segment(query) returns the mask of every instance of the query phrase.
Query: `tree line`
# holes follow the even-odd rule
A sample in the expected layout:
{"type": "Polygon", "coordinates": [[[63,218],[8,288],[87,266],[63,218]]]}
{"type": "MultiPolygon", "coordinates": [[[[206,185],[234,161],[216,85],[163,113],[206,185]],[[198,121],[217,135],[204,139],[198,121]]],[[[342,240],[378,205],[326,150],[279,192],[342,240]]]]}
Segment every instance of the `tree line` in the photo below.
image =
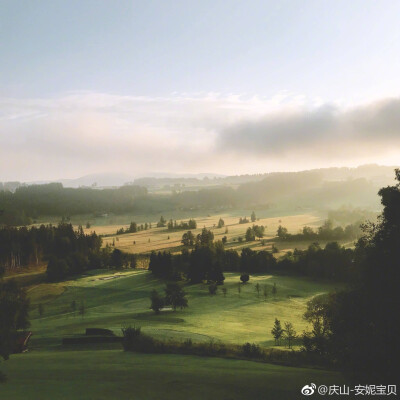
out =
{"type": "Polygon", "coordinates": [[[240,255],[236,250],[226,249],[222,241],[214,241],[214,234],[209,230],[203,228],[202,232],[196,237],[189,231],[183,235],[182,243],[185,247],[180,254],[172,254],[166,251],[157,253],[153,251],[150,256],[149,270],[159,278],[177,280],[185,279],[193,283],[205,281],[212,283],[222,284],[224,279],[223,272],[258,273],[276,273],[297,275],[328,279],[335,281],[351,281],[356,275],[356,270],[353,265],[356,254],[354,250],[345,248],[336,242],[330,242],[323,248],[314,242],[307,250],[297,250],[289,253],[277,260],[269,250],[255,251],[249,248],[242,248],[240,255]]]}
{"type": "Polygon", "coordinates": [[[35,220],[41,216],[70,216],[82,214],[87,214],[100,215],[106,213],[120,213],[132,211],[139,207],[141,199],[148,197],[147,189],[143,187],[132,185],[128,185],[115,189],[68,188],[64,188],[61,183],[49,183],[51,184],[21,186],[16,188],[15,192],[4,190],[0,190],[0,225],[27,225],[32,224],[35,220]]]}
{"type": "Polygon", "coordinates": [[[330,240],[328,241],[337,240],[344,240],[346,239],[351,240],[359,238],[362,234],[361,221],[348,225],[344,228],[340,226],[333,227],[333,222],[329,219],[324,222],[324,224],[315,230],[308,226],[304,226],[301,233],[295,234],[289,234],[287,228],[280,225],[278,226],[277,235],[278,239],[282,241],[305,241],[330,240]]]}
{"type": "Polygon", "coordinates": [[[135,233],[140,231],[147,230],[152,228],[152,224],[150,223],[140,224],[140,225],[135,222],[131,222],[129,226],[130,227],[125,228],[125,229],[122,227],[116,231],[117,236],[118,235],[126,233],[135,233]]]}
{"type": "MultiPolygon", "coordinates": [[[[357,179],[334,182],[324,182],[323,177],[318,171],[302,171],[304,172],[270,174],[256,182],[243,183],[236,188],[222,186],[170,194],[149,194],[146,188],[138,185],[127,185],[113,189],[81,188],[64,188],[59,182],[41,185],[10,185],[0,187],[0,224],[9,225],[28,225],[42,216],[68,217],[85,214],[101,215],[105,213],[117,213],[136,212],[141,214],[179,210],[224,210],[239,207],[251,207],[255,206],[292,208],[316,206],[323,204],[327,206],[342,203],[351,203],[362,207],[376,206],[375,195],[377,187],[365,179],[357,179]]],[[[250,221],[245,217],[242,222],[250,221]]]]}
{"type": "Polygon", "coordinates": [[[76,231],[71,224],[61,223],[56,226],[50,225],[42,225],[38,227],[23,227],[19,228],[9,227],[0,228],[0,270],[9,270],[47,262],[47,276],[49,280],[60,280],[66,277],[79,274],[86,270],[108,267],[108,266],[121,267],[125,265],[135,266],[135,256],[123,253],[117,249],[112,250],[108,245],[102,249],[102,239],[95,233],[85,234],[81,226],[76,231]]]}

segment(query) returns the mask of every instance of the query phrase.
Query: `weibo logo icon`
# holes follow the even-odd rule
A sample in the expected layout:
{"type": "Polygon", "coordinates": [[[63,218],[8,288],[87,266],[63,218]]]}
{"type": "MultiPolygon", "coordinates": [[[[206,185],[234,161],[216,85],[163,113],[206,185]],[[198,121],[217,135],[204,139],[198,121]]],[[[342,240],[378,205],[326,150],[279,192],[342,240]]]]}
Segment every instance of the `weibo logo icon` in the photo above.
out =
{"type": "Polygon", "coordinates": [[[315,392],[316,386],[314,383],[311,383],[311,385],[306,385],[301,389],[301,393],[306,396],[310,396],[311,395],[315,392]]]}

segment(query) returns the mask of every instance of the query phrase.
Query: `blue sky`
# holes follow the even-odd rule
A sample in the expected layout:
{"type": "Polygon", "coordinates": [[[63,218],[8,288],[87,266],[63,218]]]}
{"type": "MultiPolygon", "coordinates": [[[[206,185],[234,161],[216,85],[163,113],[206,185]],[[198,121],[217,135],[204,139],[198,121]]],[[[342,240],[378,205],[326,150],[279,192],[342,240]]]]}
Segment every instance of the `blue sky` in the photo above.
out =
{"type": "Polygon", "coordinates": [[[0,180],[16,179],[25,180],[78,176],[107,169],[135,174],[156,171],[179,172],[203,172],[205,162],[208,170],[229,174],[338,165],[355,165],[365,162],[398,163],[400,155],[395,149],[400,133],[397,118],[387,117],[388,108],[394,116],[400,89],[400,2],[387,0],[317,1],[188,1],[88,1],[16,1],[0,0],[0,180]],[[355,116],[372,114],[390,121],[390,129],[376,119],[356,133],[353,129],[355,116]],[[311,128],[312,140],[301,141],[310,131],[307,124],[303,128],[302,122],[321,114],[327,115],[331,127],[320,126],[326,119],[311,128]],[[326,135],[335,137],[348,148],[346,152],[340,147],[335,151],[326,139],[326,135]],[[286,128],[287,122],[300,124],[298,131],[286,128]],[[108,161],[106,166],[96,162],[96,153],[108,161]],[[329,157],[319,157],[325,146],[329,146],[329,157]],[[247,126],[253,127],[247,140],[238,140],[238,136],[248,136],[247,126]],[[25,163],[30,161],[36,165],[27,171],[25,163]],[[40,161],[46,156],[52,168],[40,161]],[[185,155],[168,158],[167,153],[181,154],[185,155]],[[276,144],[283,135],[282,145],[276,144]]]}

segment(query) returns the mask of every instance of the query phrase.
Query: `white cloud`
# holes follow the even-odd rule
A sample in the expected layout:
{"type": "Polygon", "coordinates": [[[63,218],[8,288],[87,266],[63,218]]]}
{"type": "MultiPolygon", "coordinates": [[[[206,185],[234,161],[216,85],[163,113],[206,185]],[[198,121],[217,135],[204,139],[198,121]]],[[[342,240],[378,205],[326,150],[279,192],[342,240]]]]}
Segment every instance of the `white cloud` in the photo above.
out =
{"type": "Polygon", "coordinates": [[[398,155],[392,145],[399,144],[399,100],[395,99],[358,107],[348,110],[323,104],[319,99],[309,100],[299,95],[284,91],[271,98],[235,94],[223,95],[218,93],[174,94],[169,97],[122,96],[89,92],[76,92],[53,98],[33,99],[0,99],[0,180],[31,180],[75,177],[94,172],[117,171],[133,174],[155,171],[178,172],[205,172],[242,173],[281,169],[294,169],[327,164],[327,157],[331,163],[379,162],[391,154],[392,159],[398,155]],[[287,166],[287,157],[296,163],[287,166]]]}

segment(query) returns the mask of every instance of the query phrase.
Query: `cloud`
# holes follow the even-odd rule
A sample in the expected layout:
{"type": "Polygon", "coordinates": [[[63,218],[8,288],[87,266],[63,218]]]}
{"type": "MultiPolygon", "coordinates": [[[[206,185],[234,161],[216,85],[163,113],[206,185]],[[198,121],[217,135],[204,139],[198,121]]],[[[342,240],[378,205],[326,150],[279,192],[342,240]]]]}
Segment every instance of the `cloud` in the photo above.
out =
{"type": "Polygon", "coordinates": [[[246,119],[231,125],[220,131],[217,140],[217,147],[221,149],[239,154],[248,154],[278,158],[284,156],[292,156],[297,159],[301,157],[311,157],[315,159],[322,159],[328,157],[333,161],[341,161],[355,159],[362,157],[370,158],[379,157],[386,153],[392,153],[397,145],[397,156],[400,156],[398,149],[400,144],[400,99],[394,98],[380,101],[347,109],[342,109],[336,106],[327,104],[312,108],[299,107],[291,110],[284,110],[255,119],[246,119]]]}
{"type": "Polygon", "coordinates": [[[210,164],[216,133],[228,123],[233,123],[240,118],[261,116],[266,103],[256,97],[244,98],[233,95],[222,96],[216,93],[200,93],[196,95],[174,95],[167,97],[120,96],[94,92],[75,92],[54,98],[34,99],[0,99],[0,180],[17,179],[57,179],[61,177],[74,177],[96,172],[111,171],[129,172],[133,175],[149,171],[188,172],[205,171],[210,164]]]}
{"type": "Polygon", "coordinates": [[[155,172],[217,172],[229,174],[263,172],[270,170],[290,170],[320,166],[354,164],[358,162],[382,162],[390,153],[392,158],[399,160],[400,128],[400,99],[389,99],[349,109],[312,100],[287,92],[281,92],[271,98],[231,94],[225,95],[216,93],[176,94],[166,97],[122,96],[89,92],[72,92],[55,98],[23,99],[0,98],[0,180],[29,180],[71,178],[98,172],[122,172],[134,175],[155,172]]]}

